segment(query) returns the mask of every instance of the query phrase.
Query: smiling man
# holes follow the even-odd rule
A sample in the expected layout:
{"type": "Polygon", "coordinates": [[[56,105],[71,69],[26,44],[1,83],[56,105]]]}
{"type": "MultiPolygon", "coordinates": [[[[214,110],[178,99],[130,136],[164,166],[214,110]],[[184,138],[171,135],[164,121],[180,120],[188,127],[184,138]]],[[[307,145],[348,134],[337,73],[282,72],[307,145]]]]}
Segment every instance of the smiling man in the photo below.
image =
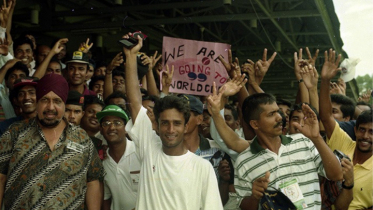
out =
{"type": "MultiPolygon", "coordinates": [[[[157,209],[174,209],[193,210],[197,209],[204,210],[208,209],[221,210],[223,209],[220,199],[217,181],[213,168],[209,162],[189,151],[183,143],[185,134],[188,128],[187,124],[190,117],[190,108],[187,100],[174,96],[167,96],[156,102],[153,109],[157,125],[159,136],[153,131],[151,122],[147,114],[147,109],[142,106],[142,99],[138,81],[137,64],[137,54],[142,46],[142,39],[140,38],[138,44],[131,49],[123,48],[126,58],[126,86],[129,105],[131,113],[131,119],[126,126],[126,130],[129,134],[139,152],[139,156],[141,167],[139,186],[139,192],[136,205],[136,209],[140,210],[157,209]]],[[[129,38],[126,34],[125,38],[129,38]]]]}
{"type": "Polygon", "coordinates": [[[88,55],[84,53],[79,51],[75,51],[73,54],[72,59],[66,62],[67,66],[67,70],[66,74],[67,80],[69,84],[69,90],[74,90],[84,95],[96,95],[96,93],[95,92],[88,89],[85,82],[89,67],[89,60],[88,55]]]}
{"type": "Polygon", "coordinates": [[[34,74],[35,70],[31,68],[31,63],[33,60],[33,50],[32,48],[33,44],[31,40],[29,38],[25,37],[21,37],[14,41],[14,57],[21,60],[22,63],[26,65],[29,70],[29,72],[28,76],[32,76],[34,74]]]}
{"type": "Polygon", "coordinates": [[[37,108],[37,116],[28,122],[22,121],[14,123],[0,138],[0,203],[4,203],[4,209],[89,209],[100,209],[103,193],[102,181],[104,176],[104,169],[91,141],[84,130],[76,126],[70,126],[64,118],[65,104],[68,93],[68,84],[62,76],[54,74],[45,75],[39,82],[36,89],[37,108]]]}
{"type": "Polygon", "coordinates": [[[329,61],[328,59],[328,55],[325,51],[326,60],[322,69],[321,76],[320,96],[319,100],[320,106],[320,117],[325,128],[327,138],[327,143],[332,150],[340,150],[351,158],[353,164],[354,180],[352,183],[347,181],[343,182],[342,187],[346,190],[353,191],[353,199],[348,208],[351,209],[371,209],[373,205],[373,151],[372,147],[373,139],[373,115],[372,110],[362,112],[358,117],[354,128],[356,139],[356,141],[353,141],[348,134],[341,129],[335,118],[334,108],[332,104],[332,100],[329,94],[329,86],[330,82],[340,70],[338,67],[340,56],[339,55],[337,61],[334,61],[335,55],[335,51],[329,50],[329,61]]]}
{"type": "Polygon", "coordinates": [[[18,107],[20,107],[21,111],[21,115],[13,118],[8,119],[0,123],[0,136],[5,132],[12,123],[23,120],[28,120],[35,117],[36,115],[36,87],[38,79],[37,78],[33,78],[25,77],[26,78],[21,78],[16,80],[13,87],[12,94],[14,97],[18,107]]]}
{"type": "Polygon", "coordinates": [[[100,130],[101,133],[104,137],[108,144],[107,157],[103,162],[103,165],[107,173],[104,180],[104,210],[116,209],[131,210],[136,207],[137,191],[139,182],[140,168],[140,161],[137,154],[134,142],[126,139],[126,135],[125,126],[129,119],[129,118],[123,109],[115,105],[109,105],[96,115],[101,125],[100,130]]]}

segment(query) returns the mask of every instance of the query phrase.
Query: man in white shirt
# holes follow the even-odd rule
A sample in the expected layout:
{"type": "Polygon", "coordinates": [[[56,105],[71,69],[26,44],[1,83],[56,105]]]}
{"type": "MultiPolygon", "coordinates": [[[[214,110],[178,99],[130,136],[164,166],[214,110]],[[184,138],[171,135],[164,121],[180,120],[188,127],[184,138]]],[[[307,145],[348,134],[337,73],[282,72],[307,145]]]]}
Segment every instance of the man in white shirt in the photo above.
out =
{"type": "MultiPolygon", "coordinates": [[[[136,146],[140,158],[141,170],[136,208],[137,210],[160,209],[181,209],[186,210],[191,209],[223,209],[219,194],[218,186],[214,171],[210,163],[194,154],[187,149],[183,143],[188,121],[190,116],[190,109],[186,100],[173,96],[167,96],[161,99],[155,104],[154,111],[159,137],[152,129],[152,124],[146,113],[147,111],[141,104],[142,100],[138,82],[137,69],[137,53],[142,46],[142,40],[138,35],[138,43],[131,49],[123,48],[126,56],[126,88],[128,97],[132,119],[127,123],[126,130],[136,146]]],[[[124,38],[130,38],[126,34],[124,38]]]]}
{"type": "Polygon", "coordinates": [[[140,162],[137,155],[134,143],[126,139],[126,135],[125,126],[129,119],[126,113],[119,107],[115,105],[108,105],[100,112],[96,114],[100,124],[100,128],[101,132],[108,144],[107,157],[103,162],[104,169],[107,173],[104,179],[104,210],[117,209],[126,210],[130,210],[134,209],[136,204],[137,192],[140,170],[140,162]]]}

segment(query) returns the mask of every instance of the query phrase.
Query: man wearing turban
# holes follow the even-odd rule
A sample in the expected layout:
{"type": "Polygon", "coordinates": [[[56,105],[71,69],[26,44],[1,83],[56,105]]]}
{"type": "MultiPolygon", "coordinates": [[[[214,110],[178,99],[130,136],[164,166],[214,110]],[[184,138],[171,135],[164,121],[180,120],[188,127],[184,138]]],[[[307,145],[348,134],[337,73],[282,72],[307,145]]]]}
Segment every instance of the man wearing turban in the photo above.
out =
{"type": "Polygon", "coordinates": [[[14,123],[0,138],[0,203],[4,204],[5,209],[100,209],[103,193],[102,181],[105,174],[100,160],[92,142],[85,131],[79,127],[70,125],[63,116],[65,111],[65,104],[68,94],[68,83],[62,76],[55,74],[50,74],[44,76],[38,83],[36,88],[37,108],[37,117],[27,122],[22,121],[14,123]]]}

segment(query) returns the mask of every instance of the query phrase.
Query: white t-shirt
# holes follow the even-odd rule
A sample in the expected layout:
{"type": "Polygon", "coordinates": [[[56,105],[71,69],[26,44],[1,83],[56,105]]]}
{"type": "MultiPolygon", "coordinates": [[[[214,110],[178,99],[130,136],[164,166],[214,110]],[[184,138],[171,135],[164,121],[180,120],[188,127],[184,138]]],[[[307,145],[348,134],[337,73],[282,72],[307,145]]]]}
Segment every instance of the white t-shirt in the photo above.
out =
{"type": "Polygon", "coordinates": [[[216,177],[213,168],[209,162],[189,151],[185,154],[180,156],[168,156],[163,152],[161,140],[152,129],[152,125],[146,113],[146,109],[142,107],[138,114],[134,126],[132,120],[127,123],[126,130],[137,147],[141,163],[141,170],[137,203],[136,210],[147,210],[154,209],[171,210],[175,209],[191,210],[208,209],[221,210],[223,209],[221,201],[216,177]]]}
{"type": "Polygon", "coordinates": [[[103,161],[104,168],[107,173],[104,179],[104,200],[107,200],[111,198],[111,209],[126,210],[131,210],[135,208],[137,196],[137,191],[139,179],[140,171],[140,162],[136,153],[135,145],[132,141],[126,140],[126,149],[123,155],[118,163],[113,160],[109,153],[109,149],[107,150],[107,154],[108,158],[103,161]]]}

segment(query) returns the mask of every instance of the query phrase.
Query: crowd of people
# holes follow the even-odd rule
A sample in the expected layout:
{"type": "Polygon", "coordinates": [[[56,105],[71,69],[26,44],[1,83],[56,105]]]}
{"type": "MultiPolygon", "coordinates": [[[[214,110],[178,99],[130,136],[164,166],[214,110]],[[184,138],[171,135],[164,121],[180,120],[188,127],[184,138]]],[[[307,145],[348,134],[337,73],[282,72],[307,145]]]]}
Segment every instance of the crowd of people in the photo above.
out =
{"type": "MultiPolygon", "coordinates": [[[[22,35],[13,41],[10,31],[15,0],[4,4],[0,12],[0,200],[4,209],[121,209],[128,210],[173,209],[177,210],[218,209],[234,210],[241,209],[270,209],[279,204],[265,198],[282,194],[290,200],[280,208],[301,209],[373,209],[373,122],[371,91],[367,91],[356,101],[346,96],[346,84],[340,77],[337,82],[332,82],[340,70],[341,56],[331,49],[324,52],[325,59],[321,69],[317,70],[316,66],[319,50],[313,55],[306,47],[307,58],[302,57],[302,49],[294,53],[294,80],[298,81],[298,96],[292,101],[276,98],[260,86],[277,54],[273,53],[269,59],[265,48],[262,58],[255,62],[249,59],[242,64],[233,58],[230,49],[227,58],[219,57],[218,61],[227,71],[229,79],[219,90],[214,83],[212,94],[207,96],[170,93],[175,66],[162,66],[161,57],[156,51],[151,57],[141,51],[143,41],[140,36],[134,37],[139,41],[132,47],[125,47],[108,63],[92,60],[91,50],[93,43],[88,39],[70,53],[66,48],[67,38],[58,39],[53,46],[41,45],[31,34],[22,35]],[[276,195],[270,194],[270,189],[278,189],[276,195]]],[[[129,39],[132,34],[125,34],[122,39],[129,39]]]]}

